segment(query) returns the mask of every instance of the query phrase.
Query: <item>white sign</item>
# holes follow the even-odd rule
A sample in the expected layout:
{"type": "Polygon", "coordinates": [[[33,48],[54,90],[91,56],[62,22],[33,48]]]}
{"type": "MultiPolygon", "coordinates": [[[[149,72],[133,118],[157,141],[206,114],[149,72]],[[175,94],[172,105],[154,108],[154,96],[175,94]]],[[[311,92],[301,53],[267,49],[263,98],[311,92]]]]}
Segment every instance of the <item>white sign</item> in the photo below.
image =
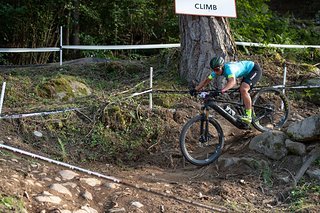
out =
{"type": "Polygon", "coordinates": [[[175,0],[175,10],[177,14],[188,14],[193,15],[210,16],[231,17],[236,17],[236,5],[235,0],[175,0]]]}

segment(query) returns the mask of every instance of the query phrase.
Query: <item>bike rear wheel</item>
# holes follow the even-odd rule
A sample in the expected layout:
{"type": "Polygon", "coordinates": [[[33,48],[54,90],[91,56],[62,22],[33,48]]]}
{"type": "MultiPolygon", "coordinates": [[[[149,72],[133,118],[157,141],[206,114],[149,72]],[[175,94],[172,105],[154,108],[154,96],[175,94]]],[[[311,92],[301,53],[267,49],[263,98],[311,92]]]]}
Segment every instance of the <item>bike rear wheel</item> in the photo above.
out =
{"type": "Polygon", "coordinates": [[[273,130],[278,130],[282,128],[288,119],[290,109],[289,108],[289,102],[285,95],[280,91],[276,89],[270,88],[266,88],[260,90],[254,97],[252,101],[253,107],[254,119],[252,123],[255,128],[261,132],[273,130]]]}
{"type": "Polygon", "coordinates": [[[185,159],[191,163],[198,166],[204,166],[209,164],[216,160],[220,155],[222,151],[224,144],[224,138],[223,131],[219,123],[214,119],[209,117],[207,121],[205,120],[205,116],[199,115],[189,120],[184,126],[181,132],[180,137],[180,148],[185,159]]]}

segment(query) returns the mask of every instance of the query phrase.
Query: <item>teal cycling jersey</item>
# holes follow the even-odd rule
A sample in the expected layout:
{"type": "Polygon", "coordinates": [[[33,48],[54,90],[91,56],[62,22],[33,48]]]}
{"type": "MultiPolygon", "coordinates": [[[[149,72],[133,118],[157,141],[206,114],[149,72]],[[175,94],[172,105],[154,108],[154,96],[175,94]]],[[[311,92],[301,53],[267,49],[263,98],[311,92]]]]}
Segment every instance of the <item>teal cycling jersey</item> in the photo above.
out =
{"type": "MultiPolygon", "coordinates": [[[[238,62],[229,62],[224,65],[224,69],[222,75],[228,78],[234,77],[235,79],[238,78],[244,77],[249,74],[252,70],[254,66],[254,62],[250,61],[240,61],[238,62]]],[[[216,73],[213,71],[208,77],[210,80],[216,77],[216,73]]]]}

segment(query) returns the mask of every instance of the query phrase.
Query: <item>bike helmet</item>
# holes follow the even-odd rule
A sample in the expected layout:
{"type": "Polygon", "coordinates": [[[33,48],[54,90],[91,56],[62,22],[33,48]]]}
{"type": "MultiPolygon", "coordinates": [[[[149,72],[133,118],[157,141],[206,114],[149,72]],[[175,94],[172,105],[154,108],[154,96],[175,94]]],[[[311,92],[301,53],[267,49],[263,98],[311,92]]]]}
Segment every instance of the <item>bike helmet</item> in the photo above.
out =
{"type": "Polygon", "coordinates": [[[217,67],[221,67],[224,63],[224,59],[221,57],[213,57],[210,62],[210,67],[213,69],[217,67]]]}

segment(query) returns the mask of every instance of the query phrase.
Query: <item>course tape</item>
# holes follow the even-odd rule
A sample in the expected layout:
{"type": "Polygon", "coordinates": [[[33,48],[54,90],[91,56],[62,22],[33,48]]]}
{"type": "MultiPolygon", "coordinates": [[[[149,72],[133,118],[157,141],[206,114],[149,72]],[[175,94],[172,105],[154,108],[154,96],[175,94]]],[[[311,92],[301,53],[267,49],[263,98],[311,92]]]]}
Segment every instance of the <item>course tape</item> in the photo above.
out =
{"type": "Polygon", "coordinates": [[[18,153],[34,158],[37,158],[47,162],[55,164],[69,168],[73,170],[77,170],[88,174],[93,175],[106,179],[119,183],[121,182],[119,179],[109,176],[104,175],[99,173],[84,169],[76,166],[59,161],[55,160],[29,152],[16,148],[2,144],[1,142],[0,144],[0,148],[2,148],[18,153]]]}
{"type": "Polygon", "coordinates": [[[37,116],[42,116],[47,115],[60,113],[64,112],[73,111],[78,111],[82,108],[67,108],[69,109],[64,109],[60,110],[50,111],[38,112],[30,113],[18,114],[6,115],[0,116],[0,119],[16,119],[28,117],[37,116]]]}
{"type": "Polygon", "coordinates": [[[0,48],[0,52],[14,53],[18,53],[35,52],[47,52],[60,51],[60,48],[54,48],[56,47],[49,48],[51,47],[46,47],[44,48],[0,48]]]}
{"type": "MultiPolygon", "coordinates": [[[[60,113],[71,111],[81,111],[79,110],[83,108],[70,108],[66,109],[52,111],[48,111],[31,113],[18,114],[6,115],[0,115],[0,119],[16,119],[35,116],[41,116],[60,113]]],[[[130,95],[123,99],[126,99],[134,97],[135,97],[140,95],[152,93],[153,94],[159,94],[157,93],[167,94],[171,93],[172,94],[188,94],[190,90],[173,90],[153,89],[148,89],[146,90],[141,92],[137,92],[130,95]]],[[[315,85],[295,86],[290,86],[276,85],[274,86],[266,86],[256,87],[254,88],[258,90],[262,88],[266,88],[285,89],[305,89],[320,88],[320,85],[315,85]]],[[[202,90],[208,92],[213,91],[215,90],[202,90]]],[[[240,89],[238,88],[234,88],[233,91],[240,89]]]]}
{"type": "MultiPolygon", "coordinates": [[[[175,44],[161,44],[139,45],[62,45],[61,48],[57,47],[32,48],[0,48],[0,52],[6,52],[10,53],[17,52],[15,53],[22,52],[44,52],[59,51],[63,49],[67,49],[90,50],[118,50],[141,49],[147,49],[170,48],[180,48],[182,44],[178,43],[173,43],[175,44]]],[[[278,44],[268,44],[249,42],[235,42],[236,45],[244,46],[257,47],[266,47],[289,48],[320,48],[320,45],[300,45],[278,44]]]]}

